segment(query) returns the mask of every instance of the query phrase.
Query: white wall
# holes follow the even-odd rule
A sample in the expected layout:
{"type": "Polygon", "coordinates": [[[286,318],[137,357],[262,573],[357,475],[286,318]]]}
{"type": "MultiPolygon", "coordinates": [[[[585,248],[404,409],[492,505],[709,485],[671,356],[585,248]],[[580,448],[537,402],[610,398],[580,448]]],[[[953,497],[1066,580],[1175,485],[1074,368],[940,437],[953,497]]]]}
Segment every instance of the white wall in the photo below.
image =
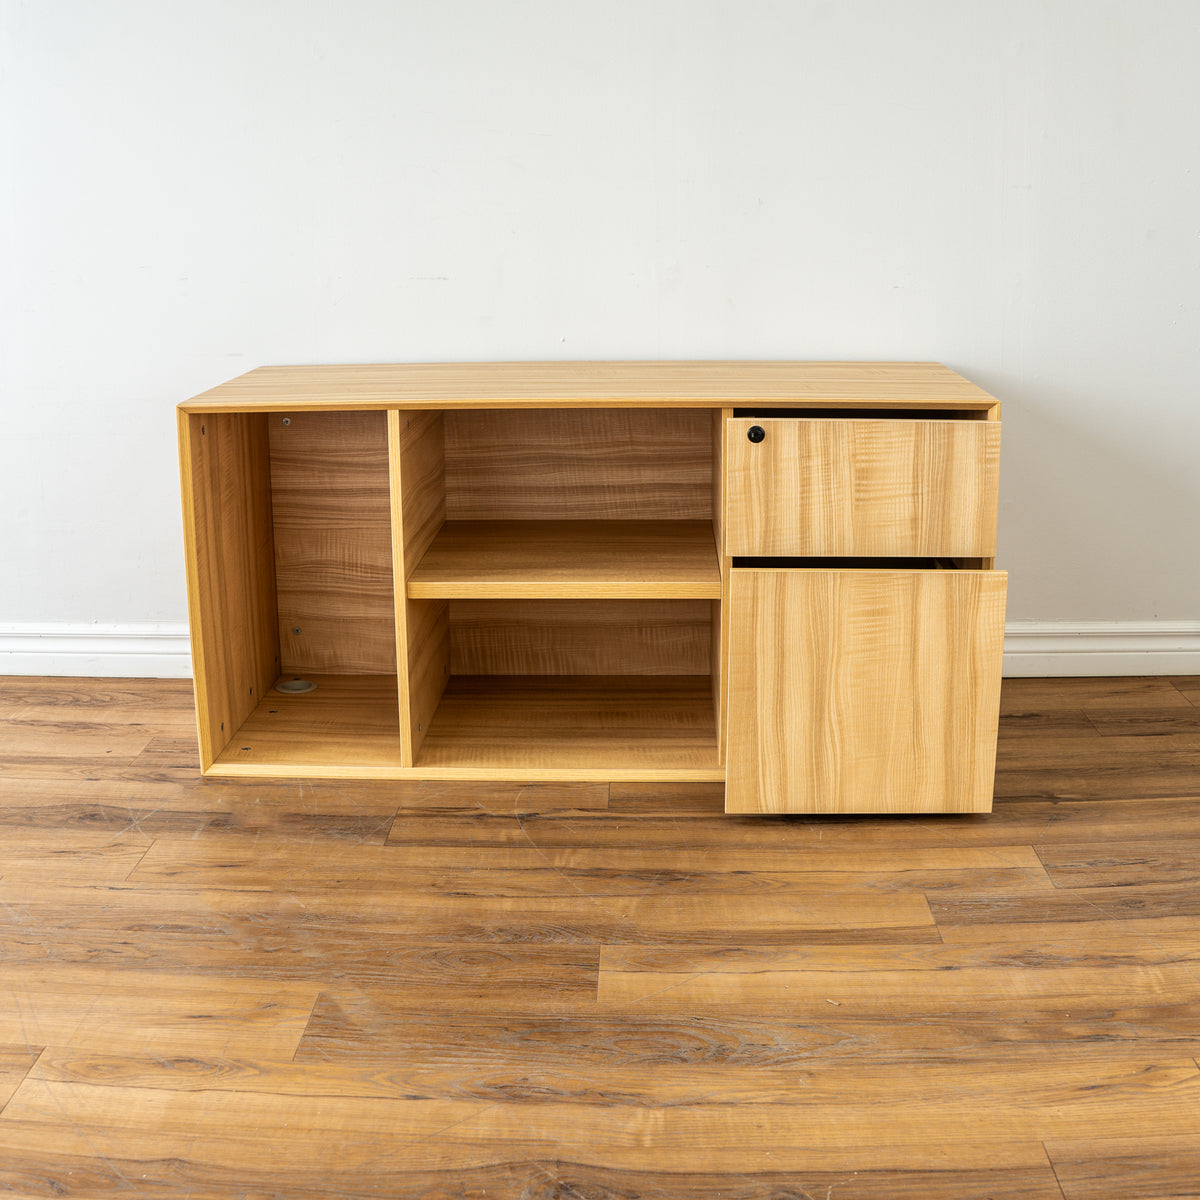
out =
{"type": "Polygon", "coordinates": [[[101,624],[177,631],[185,613],[172,411],[175,402],[261,363],[514,358],[757,357],[942,360],[993,392],[1006,404],[1001,561],[1011,572],[1010,618],[1200,631],[1200,321],[1200,10],[1193,0],[905,0],[277,0],[0,0],[0,532],[0,632],[101,624]]]}

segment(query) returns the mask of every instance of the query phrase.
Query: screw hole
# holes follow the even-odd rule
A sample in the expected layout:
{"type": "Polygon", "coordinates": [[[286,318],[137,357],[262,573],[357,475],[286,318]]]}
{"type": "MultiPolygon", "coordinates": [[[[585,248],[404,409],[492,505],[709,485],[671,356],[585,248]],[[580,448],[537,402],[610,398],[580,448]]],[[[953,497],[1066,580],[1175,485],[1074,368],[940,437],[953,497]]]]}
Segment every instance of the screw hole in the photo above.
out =
{"type": "Polygon", "coordinates": [[[291,417],[284,417],[281,423],[285,426],[290,426],[291,422],[291,417]]]}

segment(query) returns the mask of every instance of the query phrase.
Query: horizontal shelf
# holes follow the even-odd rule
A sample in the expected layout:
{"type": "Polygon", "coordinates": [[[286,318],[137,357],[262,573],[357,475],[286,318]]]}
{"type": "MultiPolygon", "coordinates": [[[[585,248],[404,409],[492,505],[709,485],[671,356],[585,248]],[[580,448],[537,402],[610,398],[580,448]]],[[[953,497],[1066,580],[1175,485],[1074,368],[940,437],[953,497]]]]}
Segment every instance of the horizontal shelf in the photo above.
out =
{"type": "Polygon", "coordinates": [[[691,777],[720,778],[711,679],[706,676],[452,676],[415,760],[417,768],[465,768],[485,774],[545,770],[604,770],[617,779],[620,772],[686,772],[691,777]]]}
{"type": "Polygon", "coordinates": [[[721,581],[712,525],[706,521],[570,521],[447,521],[409,579],[406,591],[411,598],[541,599],[562,598],[628,599],[638,598],[715,599],[721,596],[721,581]]]}

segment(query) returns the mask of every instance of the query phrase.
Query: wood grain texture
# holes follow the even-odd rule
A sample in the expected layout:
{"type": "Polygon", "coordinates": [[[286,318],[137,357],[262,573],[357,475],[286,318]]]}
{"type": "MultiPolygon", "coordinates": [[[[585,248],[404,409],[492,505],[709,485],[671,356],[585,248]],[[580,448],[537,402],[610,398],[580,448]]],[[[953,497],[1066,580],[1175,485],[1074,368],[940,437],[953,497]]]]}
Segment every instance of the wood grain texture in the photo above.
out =
{"type": "MultiPolygon", "coordinates": [[[[1062,735],[1080,712],[1153,725],[1150,688],[1094,679],[1085,709],[1077,681],[1041,682],[1006,720],[1018,732],[1000,743],[1035,783],[1040,768],[1080,793],[1101,776],[1105,799],[1001,798],[991,814],[922,817],[723,815],[718,784],[219,780],[169,766],[151,744],[120,758],[95,752],[98,736],[132,747],[131,731],[156,711],[187,717],[186,682],[0,679],[0,1186],[18,1195],[317,1198],[395,1196],[768,1198],[1145,1200],[1194,1194],[1200,1117],[1200,903],[1196,898],[1196,793],[1150,798],[1133,789],[1146,768],[1136,747],[1164,736],[1129,734],[1062,735]],[[8,753],[5,719],[59,727],[34,756],[8,753]],[[74,707],[81,715],[84,754],[72,745],[74,707]]],[[[1161,691],[1165,719],[1179,708],[1161,691]]]]}
{"type": "Polygon", "coordinates": [[[725,766],[727,750],[728,724],[727,702],[728,698],[729,607],[731,559],[725,552],[724,526],[725,514],[724,499],[727,475],[727,457],[725,441],[727,425],[733,414],[732,407],[713,411],[713,529],[721,576],[721,597],[712,607],[712,653],[710,669],[713,687],[714,717],[717,728],[720,765],[725,766]]]}
{"type": "Polygon", "coordinates": [[[391,467],[392,532],[395,587],[395,615],[398,650],[398,684],[402,765],[410,768],[444,689],[449,670],[447,610],[444,602],[414,601],[408,597],[407,581],[445,522],[445,474],[444,419],[440,413],[422,412],[401,413],[394,410],[388,413],[389,454],[391,467]]]}
{"type": "Polygon", "coordinates": [[[283,774],[320,774],[355,769],[401,767],[398,704],[393,675],[326,675],[306,673],[307,678],[318,685],[311,693],[288,695],[272,689],[241,727],[215,765],[225,771],[235,770],[245,773],[254,767],[283,774]]]}
{"type": "Polygon", "coordinates": [[[185,411],[323,409],[520,407],[619,406],[652,403],[663,406],[721,407],[733,404],[891,406],[993,410],[996,399],[941,364],[904,362],[660,362],[558,362],[285,366],[261,367],[199,395],[181,406],[185,411]]]}
{"type": "Polygon", "coordinates": [[[737,556],[992,556],[995,552],[1001,423],[974,421],[901,421],[735,418],[728,424],[726,498],[726,553],[737,556]],[[764,441],[750,443],[746,432],[755,424],[766,431],[764,441]]]}
{"type": "Polygon", "coordinates": [[[719,598],[721,579],[709,524],[701,521],[556,521],[485,521],[447,521],[410,577],[407,590],[410,597],[498,599],[539,598],[669,598],[682,599],[719,598]]]}
{"type": "Polygon", "coordinates": [[[17,1087],[24,1079],[42,1052],[42,1047],[32,1044],[0,1044],[0,1112],[2,1112],[7,1102],[17,1087]]]}
{"type": "Polygon", "coordinates": [[[707,601],[613,601],[557,600],[487,601],[457,600],[449,603],[450,668],[453,675],[709,675],[712,637],[712,608],[707,601]]]}
{"type": "Polygon", "coordinates": [[[1079,1131],[1085,1136],[1046,1141],[1046,1149],[1066,1200],[1188,1200],[1200,1193],[1200,1152],[1194,1139],[1167,1134],[1152,1134],[1134,1137],[1096,1138],[1079,1131]]]}
{"type": "Polygon", "coordinates": [[[710,685],[707,677],[566,676],[453,676],[415,763],[421,767],[467,766],[480,771],[548,769],[621,771],[630,769],[692,771],[702,778],[718,769],[710,685]]]}
{"type": "Polygon", "coordinates": [[[446,413],[446,515],[449,520],[483,521],[564,520],[655,520],[710,521],[712,503],[710,414],[702,409],[670,409],[640,408],[531,411],[518,409],[446,413]]]}
{"type": "Polygon", "coordinates": [[[363,674],[395,674],[396,651],[386,415],[378,412],[298,412],[269,418],[270,468],[282,673],[363,674]]]}
{"type": "Polygon", "coordinates": [[[412,764],[417,762],[450,678],[450,645],[449,602],[444,600],[414,600],[408,597],[406,618],[408,675],[407,684],[408,707],[407,718],[408,743],[411,747],[412,764]]]}
{"type": "Polygon", "coordinates": [[[189,416],[179,412],[179,440],[188,603],[201,761],[208,768],[280,673],[280,649],[277,622],[268,442],[265,417],[240,415],[189,416]]]}
{"type": "Polygon", "coordinates": [[[991,807],[1004,619],[1005,575],[993,572],[737,570],[732,571],[727,806],[729,812],[986,812],[991,807]]]}

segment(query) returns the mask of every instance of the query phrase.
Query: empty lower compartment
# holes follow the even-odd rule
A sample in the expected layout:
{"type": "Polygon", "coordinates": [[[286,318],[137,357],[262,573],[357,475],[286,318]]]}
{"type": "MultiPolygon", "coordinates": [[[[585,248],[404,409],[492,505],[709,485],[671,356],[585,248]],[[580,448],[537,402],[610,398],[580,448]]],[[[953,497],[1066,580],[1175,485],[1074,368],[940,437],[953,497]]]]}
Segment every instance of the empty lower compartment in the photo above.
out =
{"type": "Polygon", "coordinates": [[[606,777],[720,779],[712,677],[712,601],[702,600],[507,600],[426,601],[430,629],[442,629],[444,686],[429,719],[416,728],[414,766],[417,770],[466,771],[492,777],[562,773],[568,778],[591,770],[606,777]]]}
{"type": "Polygon", "coordinates": [[[397,773],[402,766],[397,689],[395,675],[331,675],[309,672],[302,678],[316,685],[312,691],[296,694],[282,693],[274,686],[241,726],[214,763],[213,774],[262,776],[299,775],[358,777],[368,778],[397,773]]]}

